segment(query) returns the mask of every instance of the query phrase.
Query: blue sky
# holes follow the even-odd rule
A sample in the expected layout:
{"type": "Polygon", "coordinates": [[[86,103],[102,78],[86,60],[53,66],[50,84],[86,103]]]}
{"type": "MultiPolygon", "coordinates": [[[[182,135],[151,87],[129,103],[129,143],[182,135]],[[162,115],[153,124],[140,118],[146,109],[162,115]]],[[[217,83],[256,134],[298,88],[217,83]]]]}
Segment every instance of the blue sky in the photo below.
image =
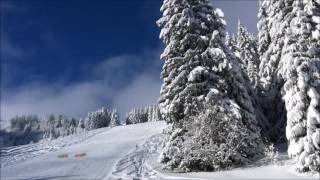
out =
{"type": "MultiPolygon", "coordinates": [[[[1,0],[1,80],[2,84],[1,119],[7,119],[17,114],[37,114],[42,115],[50,113],[64,114],[68,116],[80,117],[104,105],[118,108],[122,116],[133,107],[156,103],[161,85],[160,74],[162,63],[158,58],[164,46],[158,38],[159,30],[154,22],[161,16],[159,11],[162,0],[95,0],[91,1],[81,0],[49,0],[45,1],[37,0],[1,0]]],[[[256,18],[258,1],[226,0],[213,0],[213,5],[222,9],[225,13],[229,31],[235,32],[238,17],[247,26],[251,32],[256,32],[256,18]]]]}

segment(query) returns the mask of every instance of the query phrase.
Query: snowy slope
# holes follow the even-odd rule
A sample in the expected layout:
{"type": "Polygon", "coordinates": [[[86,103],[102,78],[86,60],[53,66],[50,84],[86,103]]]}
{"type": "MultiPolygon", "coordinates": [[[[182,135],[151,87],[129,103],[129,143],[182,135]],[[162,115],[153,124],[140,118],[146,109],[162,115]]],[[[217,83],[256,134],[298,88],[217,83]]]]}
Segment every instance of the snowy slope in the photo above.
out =
{"type": "Polygon", "coordinates": [[[70,135],[65,137],[61,137],[57,139],[50,140],[48,139],[44,139],[37,143],[33,143],[25,145],[15,146],[9,147],[5,147],[1,149],[1,166],[3,167],[23,161],[50,152],[59,150],[67,146],[70,146],[74,144],[77,144],[95,135],[108,130],[109,129],[111,128],[108,127],[106,128],[102,128],[89,131],[84,131],[78,134],[70,135]]]}
{"type": "MultiPolygon", "coordinates": [[[[202,179],[288,179],[292,180],[303,179],[312,179],[319,180],[319,175],[299,175],[294,172],[293,162],[287,158],[287,156],[284,152],[280,156],[279,166],[275,166],[268,160],[263,160],[249,167],[235,169],[230,171],[198,173],[172,173],[161,170],[161,166],[157,161],[163,136],[161,133],[163,128],[166,126],[164,122],[151,122],[146,123],[108,128],[92,131],[91,134],[72,136],[61,138],[51,142],[52,149],[45,151],[41,143],[25,146],[15,147],[11,149],[11,157],[1,161],[1,163],[10,162],[2,166],[1,173],[1,179],[31,179],[35,180],[44,179],[105,179],[111,180],[120,179],[202,179]],[[24,160],[20,158],[19,157],[27,156],[24,160]],[[17,162],[12,160],[18,157],[17,162]],[[80,157],[75,157],[75,155],[80,155],[80,157]]],[[[8,154],[10,151],[7,149],[2,152],[8,154]]]]}
{"type": "MultiPolygon", "coordinates": [[[[150,123],[115,127],[111,129],[106,129],[102,132],[72,145],[64,147],[58,150],[45,153],[35,157],[29,158],[24,161],[17,161],[1,168],[1,179],[100,179],[107,178],[113,169],[116,162],[141,143],[149,137],[157,133],[160,133],[165,126],[165,122],[154,122],[150,123]],[[75,155],[80,155],[80,157],[75,157],[75,155]]],[[[22,150],[20,150],[20,155],[24,154],[22,150]]],[[[63,137],[59,140],[62,141],[63,137]]]]}

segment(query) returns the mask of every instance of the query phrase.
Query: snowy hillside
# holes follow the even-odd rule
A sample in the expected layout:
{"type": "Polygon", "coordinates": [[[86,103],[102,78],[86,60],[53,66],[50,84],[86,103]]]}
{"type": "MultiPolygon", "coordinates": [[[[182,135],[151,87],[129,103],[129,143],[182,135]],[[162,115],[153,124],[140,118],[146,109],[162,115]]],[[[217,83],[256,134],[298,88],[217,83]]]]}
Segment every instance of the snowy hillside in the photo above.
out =
{"type": "MultiPolygon", "coordinates": [[[[37,148],[37,143],[33,145],[34,149],[33,152],[28,145],[25,151],[28,152],[32,151],[33,154],[39,154],[36,157],[28,158],[24,161],[18,161],[14,163],[1,162],[1,164],[9,164],[11,165],[1,167],[1,179],[101,179],[108,177],[117,161],[149,137],[155,134],[160,133],[165,126],[165,122],[154,122],[149,123],[125,126],[120,126],[109,129],[107,128],[92,136],[83,140],[78,140],[75,144],[67,145],[65,147],[61,147],[64,142],[64,138],[60,138],[53,142],[52,141],[52,146],[58,146],[62,148],[54,151],[48,151],[41,153],[45,149],[37,148]]],[[[22,156],[29,155],[21,149],[17,152],[22,156]]],[[[10,149],[2,150],[2,154],[9,154],[10,149]]],[[[77,140],[80,136],[72,136],[77,140]]],[[[67,141],[72,141],[72,138],[67,141]]],[[[10,158],[6,158],[10,161],[10,158]]]]}
{"type": "Polygon", "coordinates": [[[150,122],[147,123],[99,129],[91,132],[85,135],[74,135],[57,139],[51,142],[42,142],[34,144],[3,149],[2,154],[6,157],[2,159],[1,179],[112,179],[132,179],[135,177],[142,179],[241,179],[263,179],[276,178],[299,179],[318,179],[317,175],[299,175],[294,172],[292,160],[288,160],[286,153],[280,153],[278,166],[273,165],[270,161],[263,159],[255,164],[248,167],[227,171],[207,173],[175,173],[165,172],[161,170],[161,166],[157,161],[161,147],[160,145],[163,139],[162,130],[166,126],[164,122],[150,122]]]}

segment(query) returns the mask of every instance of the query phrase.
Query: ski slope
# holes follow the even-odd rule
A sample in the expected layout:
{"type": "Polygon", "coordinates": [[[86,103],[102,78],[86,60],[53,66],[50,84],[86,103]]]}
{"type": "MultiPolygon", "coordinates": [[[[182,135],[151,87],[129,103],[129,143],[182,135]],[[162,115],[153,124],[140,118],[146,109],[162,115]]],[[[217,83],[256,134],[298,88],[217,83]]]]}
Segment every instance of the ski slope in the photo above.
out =
{"type": "MultiPolygon", "coordinates": [[[[118,160],[122,158],[138,145],[142,143],[151,136],[155,134],[160,133],[165,126],[165,122],[151,122],[153,123],[148,123],[124,126],[119,126],[114,128],[108,129],[84,140],[70,145],[54,151],[50,151],[31,158],[27,158],[23,161],[18,161],[14,163],[9,163],[1,168],[1,179],[32,179],[36,180],[41,179],[108,179],[109,176],[118,160]]],[[[20,156],[23,156],[23,150],[20,150],[20,156]]],[[[61,138],[62,141],[65,138],[61,138]]]]}
{"type": "Polygon", "coordinates": [[[295,180],[306,179],[319,180],[320,178],[318,174],[306,174],[302,175],[298,174],[294,171],[294,162],[284,153],[280,153],[278,165],[274,165],[268,158],[262,159],[258,162],[249,166],[221,172],[174,173],[161,170],[161,165],[157,161],[163,139],[162,131],[166,126],[164,122],[152,122],[139,124],[94,130],[83,134],[65,137],[50,142],[50,146],[42,144],[45,142],[23,146],[14,147],[3,150],[2,154],[6,155],[1,160],[2,167],[1,172],[1,179],[9,179],[38,180],[43,179],[47,180],[64,179],[68,180],[83,179],[106,179],[110,180],[155,179],[201,180],[220,179],[286,179],[295,180]]]}

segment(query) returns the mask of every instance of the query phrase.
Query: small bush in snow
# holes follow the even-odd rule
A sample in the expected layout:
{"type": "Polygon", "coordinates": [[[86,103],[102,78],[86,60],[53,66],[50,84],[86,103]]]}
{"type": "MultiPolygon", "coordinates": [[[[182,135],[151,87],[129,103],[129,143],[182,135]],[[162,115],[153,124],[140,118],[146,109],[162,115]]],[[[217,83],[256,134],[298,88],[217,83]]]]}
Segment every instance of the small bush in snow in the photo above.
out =
{"type": "Polygon", "coordinates": [[[254,159],[259,151],[260,147],[259,141],[255,142],[255,134],[248,130],[239,118],[238,109],[228,102],[221,102],[225,104],[218,106],[206,106],[204,112],[195,117],[191,117],[185,120],[179,128],[173,128],[171,126],[166,130],[167,138],[164,142],[164,148],[160,157],[160,161],[166,164],[165,168],[186,172],[191,171],[214,171],[228,169],[249,163],[254,159]],[[227,107],[221,110],[221,106],[227,107]]]}
{"type": "Polygon", "coordinates": [[[272,164],[276,165],[280,165],[279,157],[279,153],[277,149],[274,146],[274,144],[269,144],[271,145],[265,146],[264,153],[267,158],[272,164]]]}

